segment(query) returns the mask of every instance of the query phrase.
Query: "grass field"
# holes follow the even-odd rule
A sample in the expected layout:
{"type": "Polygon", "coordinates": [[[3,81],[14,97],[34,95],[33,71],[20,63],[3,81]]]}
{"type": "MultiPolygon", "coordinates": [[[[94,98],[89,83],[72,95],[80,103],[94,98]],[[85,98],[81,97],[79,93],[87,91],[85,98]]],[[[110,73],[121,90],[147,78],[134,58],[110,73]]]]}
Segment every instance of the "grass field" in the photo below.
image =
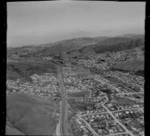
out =
{"type": "Polygon", "coordinates": [[[89,91],[83,91],[79,92],[75,92],[66,94],[70,97],[87,97],[91,94],[90,93],[89,91]]]}

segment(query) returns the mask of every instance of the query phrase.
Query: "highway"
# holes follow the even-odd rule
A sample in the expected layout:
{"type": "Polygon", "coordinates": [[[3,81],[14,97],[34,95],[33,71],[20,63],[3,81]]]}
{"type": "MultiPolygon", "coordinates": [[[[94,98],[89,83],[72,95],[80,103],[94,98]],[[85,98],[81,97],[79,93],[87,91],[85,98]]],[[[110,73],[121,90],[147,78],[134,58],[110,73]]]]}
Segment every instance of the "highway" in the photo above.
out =
{"type": "Polygon", "coordinates": [[[60,88],[61,93],[61,97],[62,101],[61,102],[60,117],[60,135],[63,136],[70,136],[68,135],[67,126],[67,116],[68,108],[67,104],[68,106],[67,101],[67,97],[66,90],[64,86],[63,79],[62,70],[60,65],[57,65],[58,76],[60,88]]]}
{"type": "MultiPolygon", "coordinates": [[[[68,110],[67,95],[66,90],[64,85],[63,78],[62,68],[61,66],[57,64],[57,68],[58,74],[59,83],[61,95],[62,102],[61,100],[60,118],[60,136],[69,136],[67,129],[67,116],[68,110]]],[[[106,110],[106,112],[110,114],[117,123],[123,128],[125,129],[123,130],[127,131],[123,133],[127,133],[131,135],[132,136],[134,135],[128,131],[115,117],[109,110],[108,108],[103,105],[103,106],[106,110]]],[[[96,132],[91,128],[89,124],[80,117],[78,117],[78,118],[83,120],[86,124],[89,129],[93,132],[93,134],[97,136],[96,132]]],[[[112,87],[114,87],[113,85],[112,87]]]]}

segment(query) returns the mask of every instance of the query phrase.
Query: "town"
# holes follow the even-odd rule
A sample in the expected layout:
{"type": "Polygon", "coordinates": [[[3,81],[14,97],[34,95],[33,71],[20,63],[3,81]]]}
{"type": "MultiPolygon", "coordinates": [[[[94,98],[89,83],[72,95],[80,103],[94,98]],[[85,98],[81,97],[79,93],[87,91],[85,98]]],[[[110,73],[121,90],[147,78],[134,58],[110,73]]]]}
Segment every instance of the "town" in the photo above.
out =
{"type": "Polygon", "coordinates": [[[20,93],[28,93],[36,95],[47,98],[49,98],[49,97],[56,101],[56,100],[58,101],[60,100],[60,96],[59,85],[57,77],[52,73],[46,73],[43,75],[39,75],[35,74],[31,76],[32,82],[23,82],[20,80],[19,79],[15,81],[11,80],[7,80],[7,93],[9,94],[17,92],[20,93]]]}
{"type": "MultiPolygon", "coordinates": [[[[136,75],[132,75],[128,73],[125,73],[117,71],[104,71],[103,75],[94,74],[90,73],[90,71],[80,66],[75,66],[67,62],[67,65],[63,66],[63,81],[66,89],[68,102],[68,106],[70,106],[70,111],[74,114],[71,119],[69,123],[72,130],[75,136],[97,136],[101,135],[118,136],[144,136],[144,103],[143,99],[144,91],[144,78],[140,76],[136,75]]],[[[15,81],[11,80],[7,80],[7,93],[22,92],[27,93],[31,93],[42,97],[49,98],[56,101],[61,101],[61,97],[60,92],[58,78],[56,74],[50,73],[46,73],[43,75],[39,75],[35,74],[31,76],[32,82],[23,82],[19,79],[15,81]]]]}
{"type": "MultiPolygon", "coordinates": [[[[140,48],[135,48],[131,50],[121,51],[116,53],[112,52],[107,52],[96,55],[84,57],[76,59],[74,58],[66,59],[62,57],[61,62],[64,62],[61,64],[62,70],[62,80],[67,96],[66,95],[68,110],[71,114],[71,116],[68,123],[72,132],[76,136],[101,136],[99,135],[108,136],[144,136],[144,77],[140,75],[135,74],[132,72],[127,72],[116,70],[112,70],[111,67],[115,64],[117,64],[125,60],[139,59],[143,59],[144,53],[140,48]],[[98,70],[100,73],[94,72],[94,69],[98,70]]],[[[37,95],[53,101],[58,103],[62,101],[61,89],[58,74],[50,72],[52,73],[39,74],[34,74],[30,76],[31,81],[22,81],[21,79],[13,80],[7,79],[7,93],[10,95],[14,93],[27,93],[37,95]]],[[[58,59],[52,58],[48,60],[48,57],[43,57],[43,59],[50,61],[52,60],[58,64],[60,60],[58,59]]]]}

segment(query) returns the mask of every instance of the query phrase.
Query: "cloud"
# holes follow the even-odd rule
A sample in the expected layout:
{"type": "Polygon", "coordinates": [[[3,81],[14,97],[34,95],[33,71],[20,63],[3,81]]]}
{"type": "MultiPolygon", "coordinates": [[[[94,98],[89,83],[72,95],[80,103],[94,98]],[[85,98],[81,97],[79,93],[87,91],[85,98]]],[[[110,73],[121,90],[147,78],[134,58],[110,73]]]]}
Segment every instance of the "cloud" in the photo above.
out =
{"type": "Polygon", "coordinates": [[[31,32],[31,34],[37,34],[37,32],[31,32]]]}

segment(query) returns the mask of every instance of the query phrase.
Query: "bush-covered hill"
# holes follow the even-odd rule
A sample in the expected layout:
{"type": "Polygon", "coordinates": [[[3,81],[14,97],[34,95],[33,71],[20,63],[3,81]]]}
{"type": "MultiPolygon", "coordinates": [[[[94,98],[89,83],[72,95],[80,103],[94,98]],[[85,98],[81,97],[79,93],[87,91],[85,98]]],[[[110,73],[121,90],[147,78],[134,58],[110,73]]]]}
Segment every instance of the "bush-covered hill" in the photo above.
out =
{"type": "Polygon", "coordinates": [[[134,72],[136,74],[143,75],[144,73],[144,59],[134,59],[132,60],[123,62],[113,66],[112,69],[115,70],[126,71],[130,72],[134,72]]]}

